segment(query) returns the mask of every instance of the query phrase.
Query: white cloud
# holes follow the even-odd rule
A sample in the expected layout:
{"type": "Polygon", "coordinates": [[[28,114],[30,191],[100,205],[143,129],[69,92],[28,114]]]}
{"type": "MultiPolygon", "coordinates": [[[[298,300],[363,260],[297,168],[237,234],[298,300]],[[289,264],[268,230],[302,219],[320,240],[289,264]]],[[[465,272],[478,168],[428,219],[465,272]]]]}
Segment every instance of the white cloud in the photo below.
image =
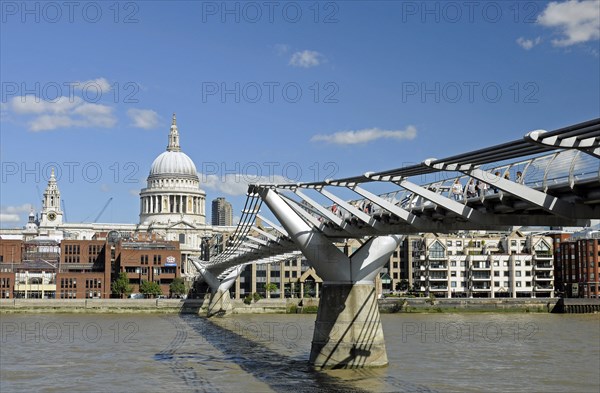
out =
{"type": "Polygon", "coordinates": [[[104,183],[100,185],[100,191],[106,193],[111,191],[111,189],[109,185],[105,183],[104,183]]]}
{"type": "Polygon", "coordinates": [[[409,126],[404,130],[383,130],[376,128],[365,129],[353,131],[342,131],[331,134],[322,134],[316,135],[311,138],[312,142],[324,141],[325,142],[343,145],[367,143],[378,139],[411,140],[417,137],[417,129],[413,126],[409,126]]]}
{"type": "Polygon", "coordinates": [[[32,205],[28,203],[25,204],[12,206],[3,206],[0,210],[0,226],[3,226],[8,223],[12,224],[16,223],[21,222],[20,214],[25,213],[29,213],[32,208],[32,205]]]}
{"type": "Polygon", "coordinates": [[[25,204],[14,206],[8,206],[2,207],[1,211],[4,213],[10,213],[17,214],[26,212],[29,213],[32,208],[32,204],[27,203],[25,204]]]}
{"type": "Polygon", "coordinates": [[[596,0],[585,0],[581,1],[573,0],[562,2],[550,2],[544,11],[537,17],[537,23],[543,26],[558,29],[563,36],[559,39],[551,40],[554,46],[564,47],[589,41],[600,39],[600,1],[596,0]]]}
{"type": "Polygon", "coordinates": [[[13,223],[20,222],[21,220],[19,215],[18,214],[14,214],[0,213],[0,225],[4,224],[5,223],[13,223]]]}
{"type": "Polygon", "coordinates": [[[35,132],[51,130],[62,128],[81,127],[85,128],[90,127],[96,127],[109,128],[114,126],[118,122],[113,113],[114,108],[100,104],[87,103],[81,97],[60,97],[53,101],[46,101],[32,95],[15,97],[10,102],[9,108],[18,115],[31,115],[36,116],[29,123],[29,129],[35,132]]]}
{"type": "Polygon", "coordinates": [[[108,80],[104,78],[99,78],[91,80],[83,81],[78,81],[72,84],[75,90],[89,90],[89,95],[95,95],[96,92],[104,94],[112,90],[112,88],[108,80]]]}
{"type": "Polygon", "coordinates": [[[133,127],[147,129],[152,129],[157,127],[159,123],[159,117],[158,113],[152,110],[146,109],[129,109],[126,114],[129,116],[133,123],[131,124],[133,127]]]}
{"type": "Polygon", "coordinates": [[[140,190],[138,189],[129,189],[128,192],[131,196],[139,197],[140,190]]]}
{"type": "Polygon", "coordinates": [[[541,42],[541,39],[542,38],[538,37],[534,39],[526,39],[522,37],[519,37],[516,41],[518,45],[522,47],[523,49],[528,50],[532,49],[533,47],[537,45],[541,42]]]}
{"type": "Polygon", "coordinates": [[[290,65],[297,67],[307,68],[314,67],[319,65],[323,59],[323,55],[318,52],[309,50],[305,50],[293,53],[289,62],[289,66],[290,65]]]}
{"type": "Polygon", "coordinates": [[[226,174],[225,176],[221,176],[212,174],[208,175],[198,173],[203,187],[225,194],[235,196],[245,195],[248,189],[248,185],[251,183],[288,183],[292,181],[279,175],[271,176],[261,176],[245,174],[226,174]]]}
{"type": "Polygon", "coordinates": [[[78,106],[82,104],[83,100],[79,97],[70,97],[62,96],[52,101],[46,101],[34,95],[27,95],[15,97],[10,101],[10,107],[15,113],[20,115],[39,114],[49,113],[54,114],[64,114],[68,113],[78,106]]]}

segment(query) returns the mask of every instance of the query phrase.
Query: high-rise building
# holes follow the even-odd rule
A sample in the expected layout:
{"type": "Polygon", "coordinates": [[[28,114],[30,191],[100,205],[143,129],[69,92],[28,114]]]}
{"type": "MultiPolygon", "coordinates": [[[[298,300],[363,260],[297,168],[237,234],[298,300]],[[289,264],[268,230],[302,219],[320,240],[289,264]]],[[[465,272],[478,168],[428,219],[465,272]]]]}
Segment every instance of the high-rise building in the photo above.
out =
{"type": "Polygon", "coordinates": [[[220,197],[212,200],[212,226],[233,226],[233,209],[231,204],[224,197],[220,197]]]}

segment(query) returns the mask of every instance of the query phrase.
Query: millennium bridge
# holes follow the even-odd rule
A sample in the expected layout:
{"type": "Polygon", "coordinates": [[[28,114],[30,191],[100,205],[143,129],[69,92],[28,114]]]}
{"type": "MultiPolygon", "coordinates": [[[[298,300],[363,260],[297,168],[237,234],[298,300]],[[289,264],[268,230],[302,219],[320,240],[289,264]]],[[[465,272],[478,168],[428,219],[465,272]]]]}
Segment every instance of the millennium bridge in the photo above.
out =
{"type": "Polygon", "coordinates": [[[316,368],[369,367],[383,366],[388,363],[373,279],[407,234],[430,232],[446,233],[461,230],[500,230],[518,226],[588,226],[593,220],[600,219],[600,118],[551,131],[537,130],[529,132],[521,139],[441,159],[429,158],[420,163],[379,172],[367,172],[358,176],[307,183],[251,184],[240,221],[225,250],[207,261],[191,258],[192,262],[212,291],[207,315],[222,315],[231,310],[229,289],[246,264],[279,262],[303,255],[323,280],[322,294],[316,320],[309,362],[316,368]],[[349,238],[364,239],[363,245],[349,257],[334,244],[349,238]],[[278,222],[259,214],[263,202],[278,222]],[[268,230],[256,224],[257,217],[272,228],[268,230]],[[474,192],[471,182],[478,185],[474,192]]]}

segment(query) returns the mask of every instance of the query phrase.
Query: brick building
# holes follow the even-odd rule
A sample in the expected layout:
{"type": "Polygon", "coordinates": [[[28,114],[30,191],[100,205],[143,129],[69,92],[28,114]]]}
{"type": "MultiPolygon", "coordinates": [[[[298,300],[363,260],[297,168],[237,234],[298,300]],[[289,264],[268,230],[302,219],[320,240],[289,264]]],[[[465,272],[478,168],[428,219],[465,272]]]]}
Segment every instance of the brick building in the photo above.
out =
{"type": "Polygon", "coordinates": [[[152,281],[156,282],[160,285],[163,294],[169,295],[169,286],[175,277],[180,277],[181,255],[178,241],[120,241],[115,247],[115,272],[126,272],[129,279],[129,283],[133,285],[133,292],[138,293],[141,282],[146,281],[152,281]]]}
{"type": "Polygon", "coordinates": [[[38,237],[28,241],[8,239],[0,239],[0,298],[51,298],[66,299],[111,298],[111,283],[121,271],[126,272],[135,293],[139,291],[140,281],[156,281],[161,287],[163,294],[169,294],[169,286],[173,279],[180,276],[181,256],[179,242],[157,240],[156,236],[141,236],[142,241],[132,240],[123,240],[113,243],[100,235],[91,240],[64,240],[60,242],[46,237],[38,237]]]}
{"type": "Polygon", "coordinates": [[[565,240],[560,241],[560,246],[561,262],[559,267],[559,273],[562,281],[561,283],[565,297],[584,298],[600,298],[600,231],[584,231],[582,233],[571,235],[565,240]]]}

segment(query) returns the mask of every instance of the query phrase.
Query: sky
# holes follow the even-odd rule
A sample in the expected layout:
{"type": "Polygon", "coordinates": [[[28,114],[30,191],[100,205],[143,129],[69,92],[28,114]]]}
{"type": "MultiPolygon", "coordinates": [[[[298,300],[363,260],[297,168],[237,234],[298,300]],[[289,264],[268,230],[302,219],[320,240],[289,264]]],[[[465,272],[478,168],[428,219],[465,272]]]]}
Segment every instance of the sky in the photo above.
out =
{"type": "Polygon", "coordinates": [[[240,215],[249,181],[317,181],[400,167],[432,157],[440,158],[517,139],[535,128],[549,130],[600,117],[600,1],[457,1],[328,1],[316,2],[106,1],[42,2],[0,1],[0,159],[1,165],[0,226],[23,227],[31,208],[38,212],[51,168],[55,167],[68,222],[91,222],[113,197],[98,222],[138,223],[140,189],[144,187],[152,162],[166,147],[172,113],[176,112],[182,149],[195,162],[208,203],[220,195],[232,201],[236,217],[240,215]]]}

